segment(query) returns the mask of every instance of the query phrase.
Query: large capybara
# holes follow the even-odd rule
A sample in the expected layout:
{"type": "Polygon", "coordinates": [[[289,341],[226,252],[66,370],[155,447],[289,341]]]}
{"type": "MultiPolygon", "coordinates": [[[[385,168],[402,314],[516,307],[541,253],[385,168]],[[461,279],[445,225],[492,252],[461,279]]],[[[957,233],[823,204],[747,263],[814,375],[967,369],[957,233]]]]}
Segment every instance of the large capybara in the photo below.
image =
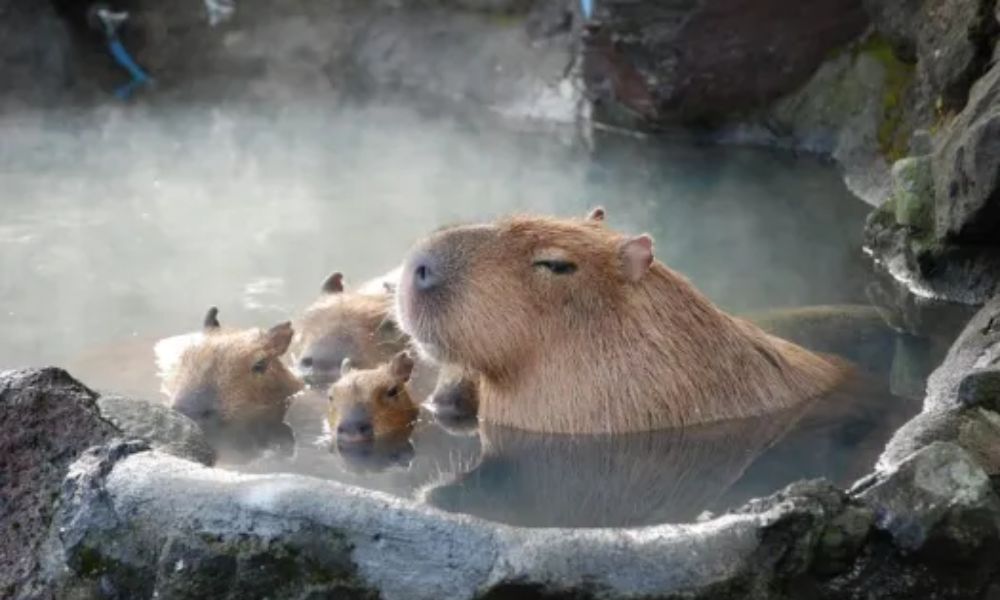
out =
{"type": "Polygon", "coordinates": [[[338,444],[370,443],[379,438],[396,434],[407,436],[412,429],[419,412],[417,404],[413,400],[407,385],[413,371],[415,361],[405,352],[400,352],[388,362],[372,369],[354,369],[350,364],[350,359],[345,359],[341,371],[341,377],[329,389],[328,424],[338,444]]]}
{"type": "MultiPolygon", "coordinates": [[[[217,317],[218,311],[213,307],[205,316],[203,331],[188,342],[174,359],[164,366],[163,387],[173,408],[198,422],[210,435],[223,430],[248,431],[264,426],[281,424],[291,397],[303,388],[302,384],[281,360],[293,338],[291,323],[283,323],[268,329],[229,329],[221,327],[217,317]]],[[[162,347],[157,352],[163,354],[162,347]]]]}
{"type": "Polygon", "coordinates": [[[585,219],[516,217],[485,225],[444,228],[418,244],[405,260],[396,296],[399,324],[425,352],[439,361],[457,363],[480,373],[479,416],[485,421],[529,430],[572,434],[632,432],[751,417],[794,406],[833,389],[848,371],[844,365],[762,332],[758,327],[720,311],[682,276],[653,259],[653,241],[649,235],[626,236],[603,225],[604,211],[597,209],[585,219]]]}
{"type": "MultiPolygon", "coordinates": [[[[340,366],[346,358],[355,369],[370,369],[389,361],[395,355],[411,346],[410,338],[399,330],[392,311],[395,285],[399,275],[398,269],[362,285],[353,291],[345,288],[343,274],[334,271],[322,284],[320,298],[307,308],[297,323],[293,351],[296,368],[306,382],[314,386],[329,386],[341,377],[340,366]]],[[[426,398],[435,410],[440,403],[440,413],[450,418],[474,419],[478,401],[475,375],[465,370],[418,359],[410,385],[412,394],[419,404],[426,398]]]]}

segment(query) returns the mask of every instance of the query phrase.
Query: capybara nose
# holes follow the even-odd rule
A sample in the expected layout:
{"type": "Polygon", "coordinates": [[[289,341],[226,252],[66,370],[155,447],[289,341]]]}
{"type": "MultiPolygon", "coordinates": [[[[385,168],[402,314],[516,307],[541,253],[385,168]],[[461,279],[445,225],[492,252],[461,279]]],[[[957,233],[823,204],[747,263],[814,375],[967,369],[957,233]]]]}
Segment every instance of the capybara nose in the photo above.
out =
{"type": "Polygon", "coordinates": [[[439,267],[429,254],[424,254],[417,256],[413,263],[413,277],[414,285],[418,290],[425,291],[429,290],[439,285],[441,281],[441,273],[439,267]]]}
{"type": "Polygon", "coordinates": [[[357,440],[370,439],[373,434],[373,429],[371,423],[366,420],[353,420],[351,421],[344,421],[339,424],[337,428],[337,434],[340,439],[357,440]]]}

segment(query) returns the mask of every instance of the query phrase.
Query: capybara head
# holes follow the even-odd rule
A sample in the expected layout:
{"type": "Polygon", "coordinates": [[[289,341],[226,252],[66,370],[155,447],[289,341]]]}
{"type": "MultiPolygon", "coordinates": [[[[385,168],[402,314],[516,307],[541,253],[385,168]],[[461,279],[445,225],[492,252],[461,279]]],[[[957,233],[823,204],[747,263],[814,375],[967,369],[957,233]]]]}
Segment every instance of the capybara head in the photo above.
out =
{"type": "Polygon", "coordinates": [[[425,403],[438,420],[447,423],[470,421],[475,421],[478,411],[479,400],[478,395],[478,376],[474,372],[453,364],[444,364],[440,366],[434,390],[425,403]]]}
{"type": "Polygon", "coordinates": [[[339,379],[341,363],[347,358],[355,368],[368,369],[387,361],[396,353],[406,348],[407,339],[399,331],[391,317],[392,295],[389,289],[364,293],[345,290],[341,273],[335,272],[322,284],[321,297],[310,306],[296,324],[297,333],[293,350],[295,367],[308,385],[327,386],[339,379]]]}
{"type": "Polygon", "coordinates": [[[284,416],[289,398],[303,388],[302,384],[283,363],[281,358],[288,348],[293,336],[292,326],[286,322],[268,329],[228,329],[221,327],[217,318],[218,311],[213,307],[207,312],[201,336],[183,351],[164,377],[164,387],[175,409],[200,423],[209,432],[228,426],[252,427],[262,423],[280,423],[284,416]]]}
{"type": "Polygon", "coordinates": [[[508,374],[549,346],[550,341],[567,330],[589,327],[593,321],[619,312],[629,290],[645,275],[652,263],[652,239],[646,235],[626,237],[603,227],[604,211],[596,208],[586,219],[513,218],[490,225],[455,227],[438,232],[413,249],[404,266],[397,298],[397,312],[402,326],[430,355],[440,361],[461,364],[490,375],[508,374]]]}
{"type": "Polygon", "coordinates": [[[340,379],[330,387],[328,421],[330,428],[338,443],[351,444],[369,442],[392,434],[403,433],[408,435],[418,415],[418,407],[412,399],[407,384],[413,371],[414,361],[406,352],[399,352],[389,362],[372,369],[355,369],[350,363],[350,359],[345,359],[340,379]]]}
{"type": "Polygon", "coordinates": [[[720,311],[683,277],[655,260],[650,235],[625,235],[604,226],[605,212],[598,208],[585,218],[512,217],[491,224],[453,227],[436,232],[415,246],[404,263],[396,296],[397,321],[423,351],[442,363],[454,363],[479,373],[479,417],[489,422],[540,431],[566,433],[612,433],[647,430],[753,416],[795,405],[833,387],[843,372],[835,364],[720,311]]]}

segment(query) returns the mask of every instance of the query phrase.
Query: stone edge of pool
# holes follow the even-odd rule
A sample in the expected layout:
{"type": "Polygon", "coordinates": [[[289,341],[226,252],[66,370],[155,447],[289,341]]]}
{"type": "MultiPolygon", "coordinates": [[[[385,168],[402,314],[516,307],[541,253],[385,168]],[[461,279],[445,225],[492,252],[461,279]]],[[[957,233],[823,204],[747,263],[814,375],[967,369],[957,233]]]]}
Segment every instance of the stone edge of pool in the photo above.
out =
{"type": "Polygon", "coordinates": [[[7,458],[0,482],[6,499],[0,592],[14,597],[129,598],[271,597],[276,598],[658,598],[913,597],[963,598],[978,595],[1000,580],[1000,569],[991,558],[1000,547],[1000,503],[991,478],[1000,473],[1000,296],[985,306],[970,322],[928,382],[924,411],[901,428],[889,443],[874,472],[846,492],[823,481],[800,482],[713,520],[687,525],[666,525],[624,529],[534,529],[505,526],[334,482],[293,475],[246,475],[215,469],[152,449],[144,442],[122,439],[97,411],[97,396],[59,369],[0,372],[0,449],[7,458]],[[63,435],[84,439],[71,449],[47,437],[63,435]]]}

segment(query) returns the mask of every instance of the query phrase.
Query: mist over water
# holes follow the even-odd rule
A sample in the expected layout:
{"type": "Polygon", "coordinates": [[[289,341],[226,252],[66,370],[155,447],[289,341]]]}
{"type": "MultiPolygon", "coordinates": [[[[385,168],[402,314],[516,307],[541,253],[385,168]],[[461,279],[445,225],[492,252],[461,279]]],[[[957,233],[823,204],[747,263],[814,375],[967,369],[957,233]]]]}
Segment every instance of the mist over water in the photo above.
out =
{"type": "MultiPolygon", "coordinates": [[[[0,367],[62,365],[96,389],[161,399],[151,348],[157,339],[197,330],[207,307],[217,305],[223,325],[264,327],[292,318],[315,299],[327,274],[339,269],[353,286],[394,268],[414,241],[442,225],[486,220],[516,212],[579,216],[598,204],[607,208],[611,228],[654,235],[658,258],[690,277],[699,288],[727,310],[743,314],[778,307],[863,302],[869,268],[859,249],[866,206],[849,195],[832,166],[816,159],[757,150],[700,146],[687,141],[604,136],[593,151],[577,141],[572,129],[536,133],[516,132],[476,118],[394,104],[337,105],[300,99],[283,104],[115,105],[92,111],[7,113],[0,118],[0,367]]],[[[691,520],[707,507],[715,511],[744,501],[748,490],[769,491],[799,477],[851,473],[869,467],[867,454],[848,467],[839,466],[863,436],[830,430],[802,433],[754,474],[751,463],[780,431],[780,420],[686,432],[663,432],[564,444],[559,440],[493,428],[483,442],[474,430],[454,432],[422,419],[411,438],[371,456],[349,456],[333,449],[324,430],[325,396],[311,391],[295,400],[286,420],[296,434],[294,456],[267,456],[233,468],[253,472],[294,472],[356,484],[427,502],[441,508],[519,524],[591,526],[691,520]],[[834,450],[814,457],[819,437],[834,450]],[[509,456],[489,453],[502,446],[509,456]]],[[[896,415],[910,411],[879,388],[860,392],[860,433],[881,440],[896,415]]]]}
{"type": "Polygon", "coordinates": [[[395,266],[415,239],[444,224],[483,220],[516,211],[578,216],[597,203],[608,207],[611,227],[655,235],[657,257],[691,277],[702,290],[731,311],[858,300],[867,269],[858,249],[864,206],[848,194],[832,167],[819,161],[759,151],[610,138],[590,153],[568,135],[516,133],[475,121],[393,105],[337,106],[304,100],[281,105],[111,106],[93,111],[7,113],[0,118],[0,332],[0,367],[61,364],[95,348],[194,330],[207,306],[219,305],[223,324],[264,326],[292,316],[314,298],[325,275],[339,269],[355,284],[395,266]]]}

